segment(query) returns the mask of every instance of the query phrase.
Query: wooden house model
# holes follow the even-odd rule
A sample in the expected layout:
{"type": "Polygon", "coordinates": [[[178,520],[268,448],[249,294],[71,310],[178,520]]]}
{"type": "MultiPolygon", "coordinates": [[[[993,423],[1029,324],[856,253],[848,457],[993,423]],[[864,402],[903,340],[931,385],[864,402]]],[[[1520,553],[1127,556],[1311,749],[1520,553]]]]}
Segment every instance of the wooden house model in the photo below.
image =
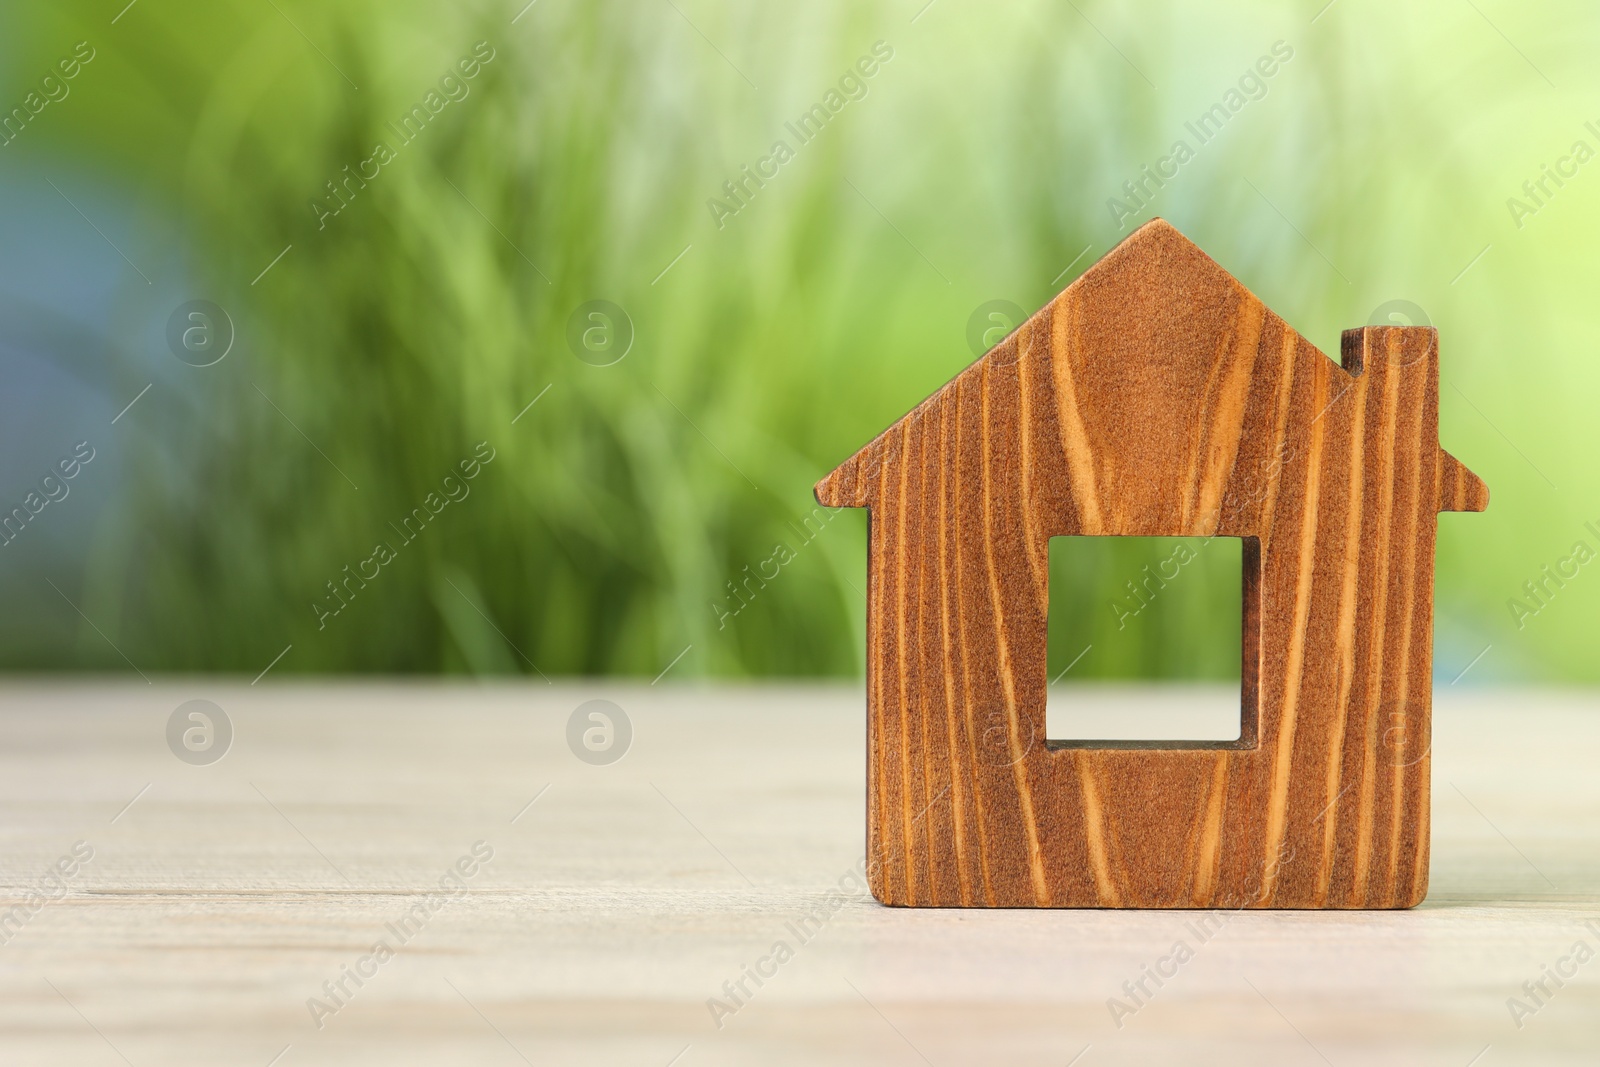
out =
{"type": "Polygon", "coordinates": [[[1488,488],[1438,443],[1439,352],[1434,328],[1374,326],[1345,331],[1336,365],[1169,224],[1158,218],[1137,230],[995,347],[817,483],[822,505],[870,508],[868,617],[868,857],[872,893],[886,904],[921,906],[1389,908],[1416,905],[1428,882],[1433,564],[1438,511],[1483,511],[1488,488]],[[1243,539],[1242,729],[1231,742],[1054,742],[1045,737],[1048,540],[1055,535],[1225,536],[1243,539]]]}

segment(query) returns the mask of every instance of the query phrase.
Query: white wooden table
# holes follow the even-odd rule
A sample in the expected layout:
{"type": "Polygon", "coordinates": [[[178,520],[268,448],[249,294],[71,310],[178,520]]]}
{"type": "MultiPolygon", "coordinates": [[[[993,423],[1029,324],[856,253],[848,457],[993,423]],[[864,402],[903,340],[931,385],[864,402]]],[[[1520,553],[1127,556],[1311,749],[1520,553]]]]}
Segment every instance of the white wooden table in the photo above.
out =
{"type": "Polygon", "coordinates": [[[1600,949],[1600,695],[1445,691],[1437,695],[1432,893],[1419,910],[1395,913],[1238,913],[1202,943],[1188,913],[887,910],[856,893],[828,912],[829,892],[862,860],[864,704],[858,687],[653,688],[615,683],[513,686],[139,680],[132,683],[7,683],[0,703],[0,1063],[36,1065],[591,1064],[1105,1064],[1192,1063],[1479,1065],[1600,1062],[1600,961],[1569,958],[1576,941],[1600,949]],[[609,766],[581,763],[565,740],[568,715],[592,697],[616,701],[634,727],[630,751],[609,766]],[[198,697],[225,709],[236,734],[225,757],[206,766],[179,761],[165,739],[172,710],[198,697]],[[1183,940],[1194,955],[1117,1026],[1107,1004],[1183,940]],[[459,861],[473,873],[449,896],[438,885],[459,861]],[[44,881],[64,856],[63,890],[44,881]],[[1508,997],[1538,1009],[1514,1021],[1508,997]],[[1576,971],[1558,988],[1544,966],[1576,971]],[[381,962],[370,953],[381,938],[395,951],[381,962]],[[715,1022],[707,1000],[737,1008],[715,1022]],[[1544,979],[1539,1006],[1522,985],[1544,979]]]}

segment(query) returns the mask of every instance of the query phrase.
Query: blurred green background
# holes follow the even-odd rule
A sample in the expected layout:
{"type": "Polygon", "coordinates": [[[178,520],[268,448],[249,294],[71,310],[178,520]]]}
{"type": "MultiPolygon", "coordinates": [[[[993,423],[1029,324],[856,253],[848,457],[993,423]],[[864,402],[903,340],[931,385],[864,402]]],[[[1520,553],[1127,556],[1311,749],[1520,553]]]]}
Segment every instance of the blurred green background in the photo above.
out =
{"type": "MultiPolygon", "coordinates": [[[[1572,157],[1575,141],[1600,150],[1600,14],[1576,3],[1338,3],[866,2],[748,5],[706,0],[502,3],[69,0],[0,14],[0,107],[23,109],[0,149],[0,444],[0,504],[18,506],[80,441],[95,457],[0,550],[0,664],[18,670],[473,672],[658,676],[851,675],[863,661],[865,515],[815,512],[811,483],[975,358],[972,339],[1043,303],[1152,214],[1166,216],[1323,350],[1394,302],[1442,330],[1442,443],[1491,484],[1491,511],[1440,519],[1435,670],[1441,681],[1595,682],[1600,579],[1586,566],[1536,605],[1522,589],[1581,540],[1600,549],[1595,407],[1600,164],[1572,157]],[[1194,157],[1128,218],[1107,203],[1182,138],[1194,157]],[[1233,89],[1244,103],[1204,145],[1185,127],[1233,89]],[[832,101],[838,112],[805,139],[785,125],[832,101]],[[771,175],[739,201],[723,188],[747,166],[771,175]],[[729,584],[777,571],[745,604],[729,584]],[[1273,76],[1240,82],[1278,44],[1273,76]],[[195,300],[212,301],[226,318],[188,319],[195,300]],[[483,455],[470,481],[445,477],[483,455]]],[[[1052,642],[1052,674],[1092,642],[1073,678],[1236,675],[1236,645],[1209,632],[1237,621],[1237,578],[1197,578],[1164,624],[1121,627],[1110,605],[1155,550],[1121,542],[1053,574],[1052,598],[1077,606],[1052,642]]]]}

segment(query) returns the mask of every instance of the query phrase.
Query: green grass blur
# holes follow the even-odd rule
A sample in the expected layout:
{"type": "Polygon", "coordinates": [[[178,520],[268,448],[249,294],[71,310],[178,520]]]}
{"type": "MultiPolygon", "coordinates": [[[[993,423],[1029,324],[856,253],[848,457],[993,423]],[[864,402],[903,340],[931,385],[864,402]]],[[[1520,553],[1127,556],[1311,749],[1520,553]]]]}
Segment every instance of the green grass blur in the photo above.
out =
{"type": "MultiPolygon", "coordinates": [[[[154,280],[124,269],[103,313],[113,354],[92,372],[115,410],[147,381],[158,384],[114,429],[124,482],[85,555],[59,574],[84,617],[53,600],[8,624],[7,666],[251,672],[292,643],[278,670],[656,675],[687,648],[670,677],[849,674],[861,669],[866,516],[815,517],[811,483],[971,361],[968,317],[993,299],[1034,310],[1152,213],[1167,217],[1326,352],[1391,299],[1415,302],[1442,332],[1442,443],[1488,481],[1489,513],[1440,519],[1436,669],[1445,682],[1491,645],[1467,680],[1595,681],[1600,580],[1584,570],[1520,620],[1506,603],[1597,525],[1595,236],[1600,218],[1600,164],[1582,168],[1518,226],[1506,202],[1588,132],[1600,19],[1579,5],[1291,4],[844,2],[752,6],[708,0],[432,4],[401,0],[170,3],[68,2],[4,14],[4,100],[17,101],[80,39],[98,51],[61,100],[0,154],[9,181],[70,181],[124,212],[122,247],[154,280]],[[166,319],[177,303],[202,297],[228,309],[237,347],[215,367],[189,368],[166,351],[166,319]],[[566,338],[573,309],[596,298],[620,304],[632,321],[632,348],[608,367],[577,359],[566,338]],[[1293,54],[1204,146],[1186,128],[1280,40],[1293,54]],[[787,129],[881,41],[891,54],[823,130],[804,144],[787,129]],[[408,144],[391,128],[480,42],[495,56],[408,144]],[[1151,203],[1120,225],[1106,202],[1183,137],[1196,151],[1151,203]],[[495,456],[412,542],[394,530],[481,441],[495,456]],[[793,154],[733,215],[707,205],[781,139],[793,154]],[[329,191],[382,143],[394,154],[333,216],[329,191]],[[397,557],[339,601],[328,593],[383,540],[397,557]],[[728,583],[778,570],[742,608],[728,583]]],[[[1128,655],[1084,659],[1074,677],[1226,675],[1226,643],[1150,625],[1128,655]]],[[[1086,604],[1080,642],[1111,638],[1114,599],[1144,561],[1111,545],[1095,567],[1056,568],[1051,595],[1086,604]]],[[[1238,590],[1213,582],[1203,602],[1236,619],[1238,590]]]]}

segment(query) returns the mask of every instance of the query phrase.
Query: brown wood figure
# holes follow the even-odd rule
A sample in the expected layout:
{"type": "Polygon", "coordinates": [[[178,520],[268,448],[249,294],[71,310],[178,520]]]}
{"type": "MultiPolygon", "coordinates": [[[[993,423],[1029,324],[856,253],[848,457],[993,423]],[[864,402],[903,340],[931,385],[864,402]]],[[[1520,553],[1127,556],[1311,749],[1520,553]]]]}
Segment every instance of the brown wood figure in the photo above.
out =
{"type": "Polygon", "coordinates": [[[1434,328],[1371,326],[1344,332],[1337,366],[1164,220],[1142,226],[975,363],[817,483],[820,504],[870,508],[868,623],[868,850],[872,892],[883,903],[906,906],[1408,908],[1423,900],[1428,883],[1433,569],[1438,511],[1483,511],[1488,488],[1438,443],[1439,352],[1434,328]],[[1242,728],[1231,742],[1058,742],[1045,739],[1048,539],[1056,535],[1227,536],[1243,539],[1242,728]]]}

